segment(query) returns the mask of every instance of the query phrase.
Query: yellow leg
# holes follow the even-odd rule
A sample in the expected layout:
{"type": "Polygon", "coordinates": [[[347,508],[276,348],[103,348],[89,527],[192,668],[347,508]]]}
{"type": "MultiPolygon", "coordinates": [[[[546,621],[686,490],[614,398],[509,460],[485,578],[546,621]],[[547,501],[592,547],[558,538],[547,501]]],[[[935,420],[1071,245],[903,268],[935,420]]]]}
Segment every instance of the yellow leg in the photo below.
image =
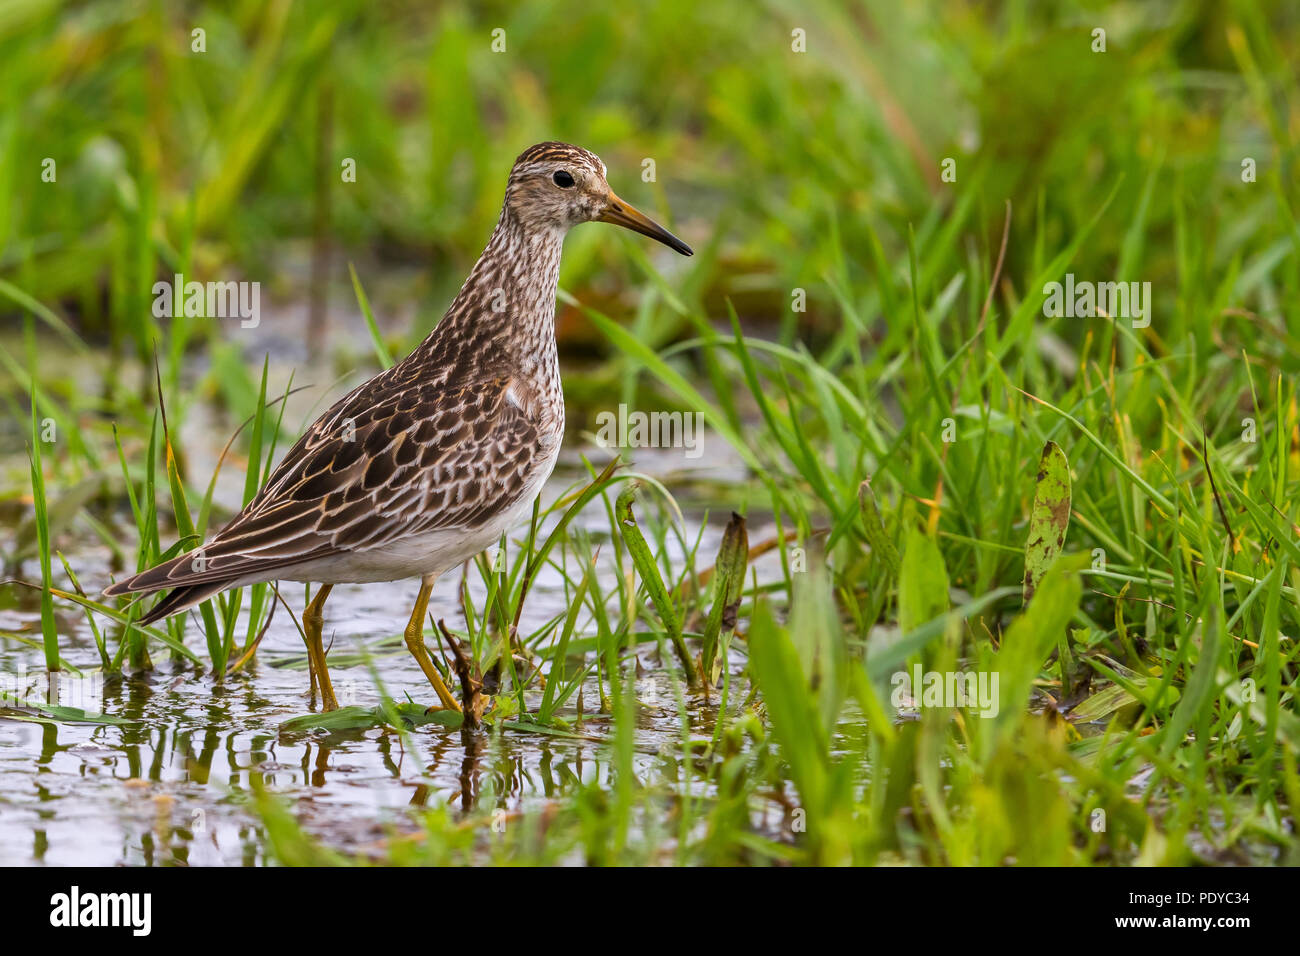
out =
{"type": "Polygon", "coordinates": [[[444,709],[460,711],[461,707],[453,696],[433,664],[423,639],[423,623],[434,582],[433,578],[425,578],[422,583],[412,615],[404,633],[405,643],[433,688],[444,709]]]}
{"type": "Polygon", "coordinates": [[[332,589],[332,585],[322,585],[306,609],[303,616],[303,624],[311,669],[321,691],[323,710],[330,711],[337,709],[338,704],[327,669],[325,652],[322,639],[323,621],[323,605],[332,589]]]}

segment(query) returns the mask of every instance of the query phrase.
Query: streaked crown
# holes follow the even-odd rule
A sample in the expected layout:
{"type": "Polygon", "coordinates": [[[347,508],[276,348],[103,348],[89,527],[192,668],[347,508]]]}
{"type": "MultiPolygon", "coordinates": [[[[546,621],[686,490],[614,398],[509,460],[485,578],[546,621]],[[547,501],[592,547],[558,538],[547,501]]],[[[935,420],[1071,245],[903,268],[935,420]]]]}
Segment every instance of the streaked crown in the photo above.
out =
{"type": "Polygon", "coordinates": [[[545,142],[533,146],[521,153],[511,170],[506,195],[506,206],[526,225],[551,227],[562,231],[580,223],[596,220],[608,204],[610,189],[606,181],[606,166],[594,153],[577,146],[556,142],[545,142]]]}
{"type": "Polygon", "coordinates": [[[651,237],[684,255],[692,255],[690,247],[658,224],[619,198],[606,182],[606,165],[593,153],[575,145],[556,142],[545,142],[530,147],[519,155],[511,172],[506,192],[505,213],[525,230],[540,229],[562,233],[579,223],[599,220],[616,224],[651,237]]]}

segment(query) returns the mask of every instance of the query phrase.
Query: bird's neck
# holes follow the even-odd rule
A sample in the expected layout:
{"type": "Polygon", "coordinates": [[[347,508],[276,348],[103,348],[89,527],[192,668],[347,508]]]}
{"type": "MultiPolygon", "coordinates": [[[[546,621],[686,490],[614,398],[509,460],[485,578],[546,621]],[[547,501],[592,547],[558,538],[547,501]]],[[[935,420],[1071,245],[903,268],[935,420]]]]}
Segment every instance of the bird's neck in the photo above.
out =
{"type": "Polygon", "coordinates": [[[455,345],[464,360],[482,366],[503,361],[525,373],[554,367],[557,363],[554,323],[556,293],[564,232],[545,226],[529,227],[506,206],[486,247],[447,312],[421,348],[455,345]]]}

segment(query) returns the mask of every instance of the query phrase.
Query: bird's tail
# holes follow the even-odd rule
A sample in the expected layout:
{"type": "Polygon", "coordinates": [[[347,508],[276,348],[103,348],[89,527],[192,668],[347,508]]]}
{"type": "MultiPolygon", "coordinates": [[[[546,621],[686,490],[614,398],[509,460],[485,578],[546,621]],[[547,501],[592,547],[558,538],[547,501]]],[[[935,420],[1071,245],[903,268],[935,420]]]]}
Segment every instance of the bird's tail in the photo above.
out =
{"type": "Polygon", "coordinates": [[[224,590],[228,585],[224,583],[218,584],[206,584],[175,588],[161,601],[142,616],[136,623],[146,626],[194,606],[224,590]]]}
{"type": "Polygon", "coordinates": [[[195,556],[190,553],[185,553],[111,585],[103,591],[103,595],[111,597],[134,593],[143,595],[170,588],[170,593],[160,602],[144,614],[136,623],[146,626],[189,608],[220,592],[235,583],[233,579],[223,578],[215,580],[209,579],[187,584],[184,581],[186,566],[195,556]]]}

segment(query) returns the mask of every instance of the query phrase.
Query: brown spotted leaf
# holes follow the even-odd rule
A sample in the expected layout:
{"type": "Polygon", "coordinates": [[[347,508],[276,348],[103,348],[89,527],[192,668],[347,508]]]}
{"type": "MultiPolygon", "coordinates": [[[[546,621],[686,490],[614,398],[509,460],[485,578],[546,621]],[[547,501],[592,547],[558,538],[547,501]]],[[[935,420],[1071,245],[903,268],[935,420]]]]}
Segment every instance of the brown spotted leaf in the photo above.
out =
{"type": "Polygon", "coordinates": [[[1026,548],[1023,593],[1024,602],[1028,604],[1041,580],[1062,550],[1069,521],[1071,502],[1071,482],[1068,462],[1064,453],[1056,443],[1048,440],[1043,450],[1036,479],[1036,488],[1026,548]]]}

